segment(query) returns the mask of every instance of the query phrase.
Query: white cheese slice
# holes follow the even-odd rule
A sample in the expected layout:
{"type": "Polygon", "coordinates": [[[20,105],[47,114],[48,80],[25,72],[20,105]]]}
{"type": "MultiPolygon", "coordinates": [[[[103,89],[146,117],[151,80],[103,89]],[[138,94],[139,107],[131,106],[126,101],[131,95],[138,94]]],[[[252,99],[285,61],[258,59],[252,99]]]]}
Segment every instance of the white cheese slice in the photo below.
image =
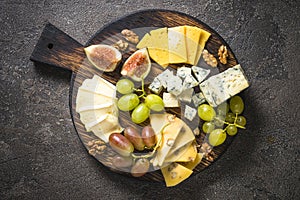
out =
{"type": "Polygon", "coordinates": [[[92,110],[105,108],[113,106],[115,104],[112,102],[108,103],[106,103],[99,105],[94,105],[86,106],[78,108],[78,112],[80,113],[80,112],[92,110]]]}
{"type": "Polygon", "coordinates": [[[110,134],[113,133],[118,133],[122,132],[123,129],[120,127],[117,116],[112,115],[108,114],[103,116],[95,122],[86,125],[86,129],[92,131],[94,134],[105,142],[108,143],[110,134]]]}
{"type": "Polygon", "coordinates": [[[165,93],[164,91],[163,96],[163,100],[165,108],[166,107],[179,107],[179,102],[176,96],[170,93],[165,93]]]}
{"type": "Polygon", "coordinates": [[[115,97],[116,93],[116,87],[104,79],[96,75],[93,75],[95,76],[91,79],[87,79],[84,81],[80,87],[80,89],[89,91],[97,94],[101,94],[110,97],[115,97]]]}
{"type": "Polygon", "coordinates": [[[196,66],[192,66],[192,70],[199,83],[200,83],[209,75],[210,71],[209,69],[204,69],[200,67],[196,66]]]}
{"type": "Polygon", "coordinates": [[[108,106],[110,107],[100,108],[101,109],[88,110],[80,112],[80,118],[81,122],[87,125],[88,124],[98,120],[98,119],[107,114],[117,115],[116,114],[117,111],[114,108],[114,106],[108,106]]]}

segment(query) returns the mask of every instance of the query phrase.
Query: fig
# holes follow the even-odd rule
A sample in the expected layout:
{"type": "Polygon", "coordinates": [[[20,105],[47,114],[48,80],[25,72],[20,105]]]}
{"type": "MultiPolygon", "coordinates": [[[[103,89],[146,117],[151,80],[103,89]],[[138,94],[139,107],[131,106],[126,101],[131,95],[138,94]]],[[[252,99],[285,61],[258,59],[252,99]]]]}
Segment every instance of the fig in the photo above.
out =
{"type": "Polygon", "coordinates": [[[119,50],[118,50],[114,47],[107,45],[99,44],[97,45],[92,45],[85,48],[84,49],[87,57],[90,62],[97,68],[102,71],[106,72],[110,72],[114,71],[118,64],[121,60],[122,59],[122,55],[119,50]]]}
{"type": "Polygon", "coordinates": [[[146,48],[144,48],[139,50],[138,50],[131,55],[125,62],[122,68],[121,73],[123,75],[129,77],[135,81],[137,81],[139,82],[146,78],[150,71],[151,67],[151,63],[148,52],[146,48]]]}

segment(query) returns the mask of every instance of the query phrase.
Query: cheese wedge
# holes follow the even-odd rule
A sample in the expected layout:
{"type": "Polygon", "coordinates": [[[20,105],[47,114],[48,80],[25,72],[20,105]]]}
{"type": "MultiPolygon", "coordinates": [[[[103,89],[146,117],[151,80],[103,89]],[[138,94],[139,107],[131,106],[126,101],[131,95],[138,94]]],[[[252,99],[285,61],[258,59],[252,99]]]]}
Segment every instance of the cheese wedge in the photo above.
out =
{"type": "Polygon", "coordinates": [[[183,146],[174,152],[175,153],[170,154],[170,152],[164,162],[163,166],[169,165],[169,164],[173,162],[177,162],[177,160],[179,160],[182,156],[186,154],[186,153],[189,149],[189,148],[192,143],[192,142],[189,143],[183,146]]]}
{"type": "Polygon", "coordinates": [[[187,144],[192,142],[195,138],[195,137],[192,131],[188,126],[189,125],[185,124],[182,120],[183,125],[182,129],[180,131],[172,148],[170,149],[169,154],[173,154],[174,153],[179,149],[187,144]]]}
{"type": "Polygon", "coordinates": [[[82,123],[87,124],[88,124],[95,121],[103,116],[107,114],[111,114],[116,115],[116,111],[117,112],[114,108],[114,106],[111,106],[103,108],[100,109],[88,110],[80,112],[80,119],[82,123]]]}
{"type": "Polygon", "coordinates": [[[200,163],[202,159],[204,154],[202,153],[197,153],[196,156],[196,158],[192,161],[184,163],[182,163],[183,166],[191,170],[192,170],[200,163]]]}
{"type": "Polygon", "coordinates": [[[185,35],[186,41],[187,59],[187,63],[193,65],[195,64],[195,60],[196,60],[198,46],[201,32],[201,29],[197,27],[191,26],[185,26],[185,35]]]}
{"type": "Polygon", "coordinates": [[[183,126],[183,122],[179,118],[175,118],[169,125],[164,128],[161,134],[161,144],[159,148],[157,149],[157,153],[153,163],[154,166],[162,166],[164,162],[164,161],[168,154],[170,150],[174,144],[178,135],[180,131],[183,126]]]}
{"type": "Polygon", "coordinates": [[[147,32],[137,45],[136,47],[139,49],[141,49],[147,47],[151,44],[151,37],[147,32]]]}
{"type": "Polygon", "coordinates": [[[191,143],[188,147],[184,154],[179,158],[175,161],[178,162],[193,162],[196,158],[197,154],[197,150],[195,144],[193,143],[191,143]]]}
{"type": "Polygon", "coordinates": [[[79,88],[76,100],[76,112],[79,112],[80,108],[90,106],[100,105],[105,104],[111,103],[115,100],[110,97],[100,94],[96,94],[92,92],[84,90],[80,88],[79,88]]]}
{"type": "Polygon", "coordinates": [[[197,64],[201,56],[203,50],[207,41],[211,35],[210,33],[202,29],[200,37],[199,42],[197,53],[195,60],[194,65],[198,65],[197,64]]]}
{"type": "Polygon", "coordinates": [[[169,58],[169,63],[186,63],[187,61],[187,54],[185,36],[185,27],[183,26],[177,26],[179,27],[168,28],[168,38],[169,58]]]}
{"type": "Polygon", "coordinates": [[[108,114],[103,116],[96,121],[89,124],[85,124],[87,125],[85,126],[88,131],[92,131],[94,134],[105,142],[108,143],[110,134],[113,133],[118,133],[122,132],[123,129],[120,127],[117,116],[112,115],[108,114]]]}
{"type": "Polygon", "coordinates": [[[172,164],[168,166],[161,169],[161,171],[164,177],[166,184],[167,187],[171,187],[176,185],[180,183],[189,177],[193,172],[193,171],[177,163],[172,163],[172,164]]]}

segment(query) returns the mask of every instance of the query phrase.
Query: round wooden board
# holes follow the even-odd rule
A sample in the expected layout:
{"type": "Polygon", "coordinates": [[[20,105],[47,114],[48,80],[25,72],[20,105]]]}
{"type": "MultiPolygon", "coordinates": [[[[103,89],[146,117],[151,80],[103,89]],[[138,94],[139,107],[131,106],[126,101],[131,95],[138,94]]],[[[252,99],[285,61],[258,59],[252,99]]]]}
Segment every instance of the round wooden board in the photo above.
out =
{"type": "MultiPolygon", "coordinates": [[[[164,10],[143,10],[121,18],[107,25],[100,30],[90,39],[86,45],[87,46],[94,44],[107,44],[111,45],[123,38],[119,33],[124,29],[142,30],[137,32],[141,39],[148,29],[143,27],[171,27],[183,25],[197,26],[211,33],[211,36],[206,44],[206,49],[216,57],[217,57],[218,48],[222,45],[228,46],[228,62],[226,65],[218,64],[219,71],[223,71],[228,68],[234,66],[238,63],[232,51],[223,39],[213,30],[208,26],[199,20],[195,18],[179,12],[164,10]]],[[[123,54],[122,62],[114,72],[104,73],[91,66],[87,60],[83,59],[80,69],[74,71],[72,78],[70,92],[70,106],[72,118],[76,129],[80,138],[89,152],[90,148],[88,142],[98,138],[91,132],[86,132],[84,125],[81,123],[79,114],[75,111],[76,105],[76,98],[78,90],[82,83],[85,79],[92,78],[94,74],[98,75],[114,84],[120,79],[120,69],[123,63],[135,49],[135,45],[130,44],[129,49],[125,54],[123,54]]],[[[194,169],[194,175],[207,167],[211,164],[228,148],[234,137],[228,137],[225,143],[213,149],[209,159],[202,159],[201,163],[194,169]]],[[[121,170],[114,169],[112,165],[111,159],[115,154],[109,147],[100,153],[92,155],[105,166],[116,172],[131,176],[130,173],[126,173],[121,170]]],[[[150,172],[139,178],[145,180],[162,181],[164,180],[160,170],[150,172]]],[[[164,69],[159,66],[154,64],[152,67],[149,77],[152,78],[158,74],[164,69]]],[[[129,117],[120,115],[122,125],[124,125],[132,123],[129,117]]],[[[205,134],[201,133],[197,138],[197,142],[201,145],[205,137],[205,134]]],[[[176,111],[169,110],[178,116],[181,114],[176,111]]]]}

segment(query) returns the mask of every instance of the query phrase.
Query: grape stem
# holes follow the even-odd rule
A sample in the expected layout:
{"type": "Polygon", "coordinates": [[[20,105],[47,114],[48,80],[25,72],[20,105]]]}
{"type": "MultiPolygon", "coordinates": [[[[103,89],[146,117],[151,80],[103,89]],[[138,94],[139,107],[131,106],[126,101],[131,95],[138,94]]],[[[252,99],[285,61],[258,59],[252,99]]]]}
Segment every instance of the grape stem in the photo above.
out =
{"type": "Polygon", "coordinates": [[[214,118],[221,122],[228,125],[224,130],[226,130],[229,125],[233,125],[237,127],[243,129],[247,129],[243,126],[239,125],[236,123],[238,115],[237,112],[234,120],[234,123],[230,123],[222,120],[217,117],[214,118]]]}
{"type": "Polygon", "coordinates": [[[162,140],[163,137],[162,137],[164,129],[171,124],[169,123],[167,123],[167,124],[163,126],[159,132],[159,133],[161,136],[160,140],[157,143],[154,147],[152,152],[149,153],[144,155],[136,155],[132,153],[133,154],[131,154],[134,159],[135,160],[139,158],[148,158],[153,157],[157,150],[157,148],[159,148],[161,146],[162,140]]]}

